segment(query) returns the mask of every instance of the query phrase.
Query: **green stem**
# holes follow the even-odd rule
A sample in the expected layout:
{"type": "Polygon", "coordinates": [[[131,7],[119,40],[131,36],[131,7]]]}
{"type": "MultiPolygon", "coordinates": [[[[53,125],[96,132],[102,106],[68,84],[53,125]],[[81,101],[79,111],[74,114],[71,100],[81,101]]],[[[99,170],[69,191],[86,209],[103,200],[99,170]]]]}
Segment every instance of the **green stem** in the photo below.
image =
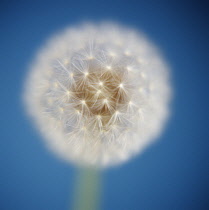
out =
{"type": "Polygon", "coordinates": [[[74,210],[98,210],[99,206],[100,194],[100,180],[99,171],[95,169],[86,168],[84,169],[80,169],[80,172],[78,176],[76,193],[74,194],[76,195],[75,200],[74,210]]]}

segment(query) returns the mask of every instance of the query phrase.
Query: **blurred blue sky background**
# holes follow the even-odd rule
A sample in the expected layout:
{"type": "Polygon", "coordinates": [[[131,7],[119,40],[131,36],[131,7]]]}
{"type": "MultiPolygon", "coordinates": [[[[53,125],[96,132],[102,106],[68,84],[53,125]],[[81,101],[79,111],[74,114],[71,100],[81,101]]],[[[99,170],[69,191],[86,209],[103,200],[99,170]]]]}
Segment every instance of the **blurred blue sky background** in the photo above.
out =
{"type": "Polygon", "coordinates": [[[138,156],[122,166],[104,171],[103,176],[103,188],[102,210],[209,210],[209,204],[209,110],[209,100],[208,96],[209,86],[209,29],[208,24],[209,18],[207,1],[155,1],[111,0],[99,1],[95,0],[85,1],[65,1],[61,0],[9,1],[0,1],[0,88],[1,92],[0,145],[0,210],[67,210],[71,204],[76,173],[76,169],[57,158],[54,154],[47,151],[39,135],[25,116],[21,101],[22,86],[29,64],[36,52],[52,34],[69,25],[85,20],[97,21],[106,19],[115,21],[144,31],[153,42],[159,46],[172,69],[175,96],[173,104],[173,114],[163,134],[157,143],[148,148],[142,155],[138,156]]]}

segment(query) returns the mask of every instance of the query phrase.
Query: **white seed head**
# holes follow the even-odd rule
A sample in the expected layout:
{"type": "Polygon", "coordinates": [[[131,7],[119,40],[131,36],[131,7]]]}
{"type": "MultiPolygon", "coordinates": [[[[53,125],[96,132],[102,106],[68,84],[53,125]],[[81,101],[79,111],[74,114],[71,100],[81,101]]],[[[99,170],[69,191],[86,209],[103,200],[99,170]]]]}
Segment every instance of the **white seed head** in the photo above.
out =
{"type": "Polygon", "coordinates": [[[35,123],[44,136],[48,146],[65,159],[79,164],[91,166],[104,167],[121,163],[140,152],[157,137],[162,129],[168,114],[170,96],[169,71],[167,66],[153,44],[152,45],[142,33],[113,24],[105,23],[100,25],[86,24],[68,29],[51,39],[38,54],[36,59],[32,66],[26,81],[24,95],[29,114],[33,117],[35,123]]]}

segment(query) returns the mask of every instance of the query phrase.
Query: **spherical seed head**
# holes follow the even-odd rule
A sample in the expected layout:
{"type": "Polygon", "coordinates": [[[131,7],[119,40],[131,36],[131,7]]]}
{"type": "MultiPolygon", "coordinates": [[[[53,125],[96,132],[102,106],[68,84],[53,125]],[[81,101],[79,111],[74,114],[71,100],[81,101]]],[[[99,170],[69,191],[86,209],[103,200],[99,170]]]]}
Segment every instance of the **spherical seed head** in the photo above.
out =
{"type": "Polygon", "coordinates": [[[75,162],[79,164],[104,167],[121,163],[143,150],[146,146],[154,140],[161,131],[168,113],[168,105],[170,97],[169,75],[168,68],[154,46],[140,33],[114,24],[92,25],[86,24],[74,28],[70,28],[49,41],[45,48],[38,54],[36,62],[33,64],[25,86],[25,100],[29,111],[47,141],[48,145],[63,158],[69,161],[75,162]]]}

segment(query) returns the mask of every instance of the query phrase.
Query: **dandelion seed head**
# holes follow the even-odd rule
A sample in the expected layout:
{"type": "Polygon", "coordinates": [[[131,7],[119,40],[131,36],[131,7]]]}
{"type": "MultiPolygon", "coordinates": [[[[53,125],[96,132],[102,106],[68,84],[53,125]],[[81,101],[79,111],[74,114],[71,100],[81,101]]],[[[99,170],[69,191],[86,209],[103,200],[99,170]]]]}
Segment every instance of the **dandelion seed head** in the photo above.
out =
{"type": "Polygon", "coordinates": [[[68,29],[49,40],[45,47],[38,53],[37,58],[33,64],[26,81],[24,94],[28,112],[33,118],[38,128],[42,133],[49,147],[60,156],[68,161],[89,166],[105,167],[121,163],[144,150],[160,133],[166,121],[169,112],[170,90],[168,67],[156,48],[143,34],[124,27],[109,23],[104,23],[99,25],[87,24],[68,29]]]}

